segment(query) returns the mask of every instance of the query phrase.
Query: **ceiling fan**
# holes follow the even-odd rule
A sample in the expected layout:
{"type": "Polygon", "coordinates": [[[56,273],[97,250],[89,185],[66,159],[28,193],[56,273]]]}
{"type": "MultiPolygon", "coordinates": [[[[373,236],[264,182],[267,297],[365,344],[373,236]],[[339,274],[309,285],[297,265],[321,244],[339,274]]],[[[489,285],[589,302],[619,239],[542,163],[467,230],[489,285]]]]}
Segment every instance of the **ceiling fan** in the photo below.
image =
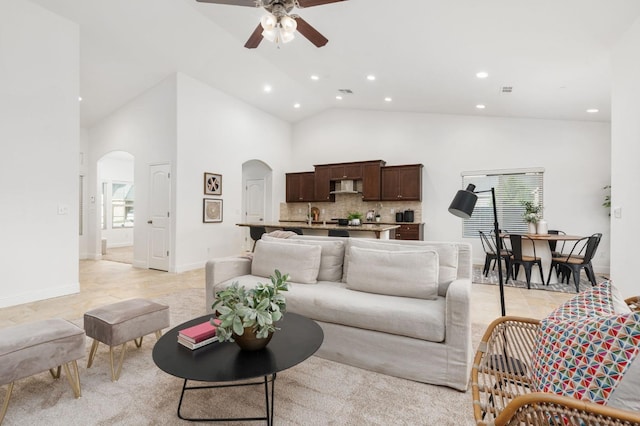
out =
{"type": "Polygon", "coordinates": [[[281,42],[286,43],[292,40],[296,30],[300,33],[316,46],[321,47],[327,44],[328,40],[314,28],[298,15],[289,13],[294,7],[301,8],[316,6],[338,2],[347,0],[196,0],[199,2],[230,5],[252,7],[263,7],[268,13],[262,17],[260,22],[245,44],[246,48],[256,48],[264,38],[277,43],[281,42]]]}

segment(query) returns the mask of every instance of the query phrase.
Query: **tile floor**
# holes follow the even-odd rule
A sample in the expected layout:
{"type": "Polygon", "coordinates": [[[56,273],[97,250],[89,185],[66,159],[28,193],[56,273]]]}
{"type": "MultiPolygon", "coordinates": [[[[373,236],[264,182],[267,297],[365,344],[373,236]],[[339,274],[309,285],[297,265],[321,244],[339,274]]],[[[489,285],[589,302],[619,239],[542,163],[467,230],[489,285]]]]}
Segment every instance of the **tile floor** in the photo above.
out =
{"type": "MultiPolygon", "coordinates": [[[[150,298],[179,293],[185,289],[196,288],[203,288],[205,279],[204,269],[195,270],[177,274],[134,268],[130,264],[101,260],[84,260],[80,262],[80,293],[0,309],[0,328],[45,318],[59,317],[71,320],[81,318],[84,312],[102,305],[136,297],[146,297],[150,298]]],[[[573,296],[573,294],[539,290],[505,287],[506,314],[536,318],[541,318],[557,306],[573,296]]],[[[486,325],[500,315],[499,289],[497,285],[473,284],[472,289],[472,323],[486,325]]]]}

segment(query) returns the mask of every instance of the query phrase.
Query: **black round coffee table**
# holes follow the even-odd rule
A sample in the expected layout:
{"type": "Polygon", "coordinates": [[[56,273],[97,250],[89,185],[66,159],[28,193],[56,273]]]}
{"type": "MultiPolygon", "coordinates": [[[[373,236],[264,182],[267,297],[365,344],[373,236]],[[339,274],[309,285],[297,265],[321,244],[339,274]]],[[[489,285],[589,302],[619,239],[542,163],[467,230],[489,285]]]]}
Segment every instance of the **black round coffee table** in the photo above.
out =
{"type": "Polygon", "coordinates": [[[214,343],[192,351],[177,342],[178,331],[203,322],[211,318],[211,314],[202,316],[174,327],[161,337],[153,348],[153,359],[156,365],[168,374],[184,379],[183,387],[177,411],[178,417],[185,420],[198,421],[233,421],[266,420],[269,425],[273,423],[274,389],[276,374],[300,363],[315,353],[322,343],[324,335],[321,328],[316,322],[300,315],[288,312],[276,325],[281,329],[276,331],[267,347],[261,350],[251,352],[242,350],[234,343],[214,343]],[[181,405],[186,390],[218,388],[248,385],[265,385],[266,416],[246,418],[190,418],[182,416],[181,405]],[[229,382],[257,378],[262,376],[263,380],[249,383],[211,385],[207,386],[187,386],[188,380],[204,382],[229,382]],[[269,398],[269,382],[272,386],[269,398]]]}

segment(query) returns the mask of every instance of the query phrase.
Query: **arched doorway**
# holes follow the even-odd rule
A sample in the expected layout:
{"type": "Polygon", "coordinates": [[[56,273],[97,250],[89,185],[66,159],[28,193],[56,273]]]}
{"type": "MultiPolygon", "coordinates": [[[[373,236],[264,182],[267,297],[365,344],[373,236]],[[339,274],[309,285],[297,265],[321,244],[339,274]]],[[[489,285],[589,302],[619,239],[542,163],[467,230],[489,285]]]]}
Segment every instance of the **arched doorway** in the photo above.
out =
{"type": "Polygon", "coordinates": [[[97,181],[99,185],[96,216],[100,230],[99,237],[101,244],[101,253],[103,259],[133,264],[135,212],[134,157],[134,155],[124,151],[113,151],[100,158],[97,163],[97,181]]]}
{"type": "MultiPolygon", "coordinates": [[[[242,164],[243,192],[243,197],[242,201],[243,211],[243,221],[248,223],[271,222],[274,217],[272,197],[272,170],[267,164],[260,160],[250,160],[242,164]]],[[[252,241],[249,234],[248,226],[245,230],[243,249],[251,251],[252,241]]]]}

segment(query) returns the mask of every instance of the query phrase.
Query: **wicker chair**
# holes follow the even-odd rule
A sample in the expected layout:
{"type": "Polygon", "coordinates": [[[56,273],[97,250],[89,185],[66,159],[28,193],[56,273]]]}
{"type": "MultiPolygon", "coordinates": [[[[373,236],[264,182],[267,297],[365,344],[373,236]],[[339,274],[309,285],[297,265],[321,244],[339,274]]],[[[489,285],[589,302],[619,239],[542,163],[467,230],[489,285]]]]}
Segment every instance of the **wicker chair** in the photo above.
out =
{"type": "MultiPolygon", "coordinates": [[[[474,416],[478,425],[533,425],[538,426],[583,425],[587,426],[632,425],[640,425],[640,413],[624,410],[548,393],[532,391],[530,379],[532,368],[532,354],[539,321],[533,319],[518,317],[500,317],[488,326],[476,353],[472,373],[472,391],[474,416]]],[[[626,301],[633,308],[630,302],[637,302],[637,297],[626,301]]]]}

